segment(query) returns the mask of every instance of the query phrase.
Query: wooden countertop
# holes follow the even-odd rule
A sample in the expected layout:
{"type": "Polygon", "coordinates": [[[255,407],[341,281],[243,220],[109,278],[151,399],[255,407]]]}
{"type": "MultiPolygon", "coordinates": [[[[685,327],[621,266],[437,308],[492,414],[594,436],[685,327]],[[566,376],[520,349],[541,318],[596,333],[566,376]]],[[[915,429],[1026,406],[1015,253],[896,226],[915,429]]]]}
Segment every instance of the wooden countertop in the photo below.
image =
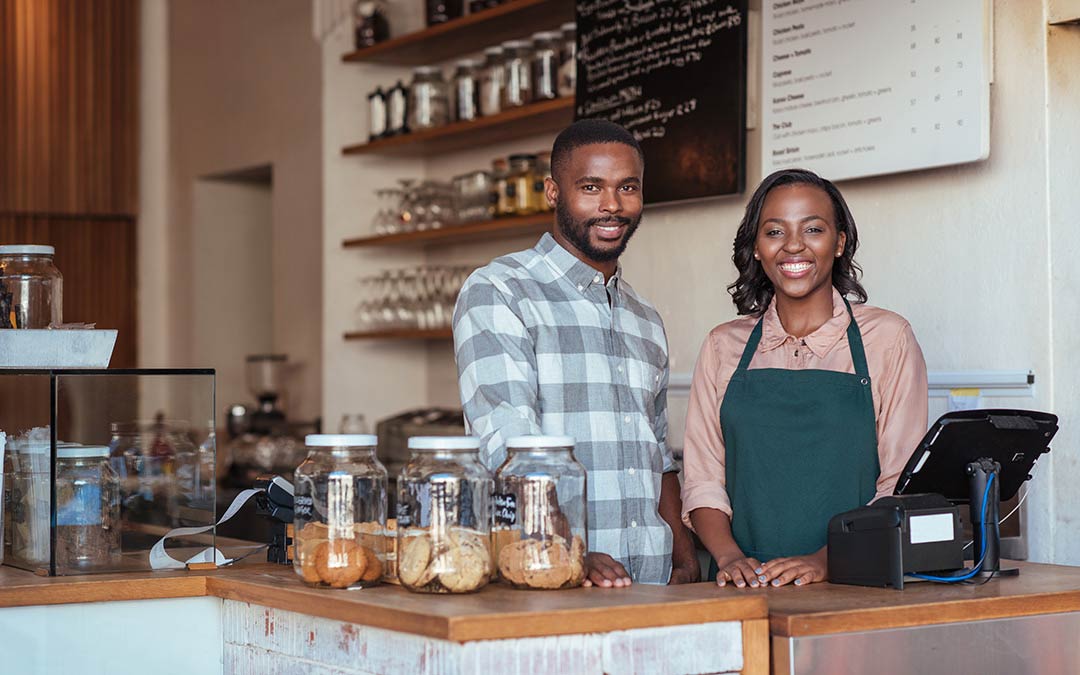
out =
{"type": "Polygon", "coordinates": [[[475,594],[454,596],[415,594],[391,585],[357,591],[306,588],[290,568],[267,564],[243,564],[237,568],[206,572],[150,572],[46,578],[9,567],[0,567],[0,607],[107,601],[209,596],[241,601],[326,618],[460,642],[478,640],[560,635],[722,621],[764,620],[767,616],[766,598],[760,594],[738,593],[706,583],[673,587],[638,585],[623,589],[576,589],[550,592],[520,591],[496,583],[475,594]]]}
{"type": "Polygon", "coordinates": [[[982,585],[953,584],[949,585],[926,582],[906,583],[903,591],[828,584],[816,584],[803,588],[789,587],[756,592],[767,598],[770,617],[770,631],[774,637],[802,637],[847,632],[929,625],[1063,612],[1080,611],[1080,568],[1002,560],[1002,567],[1020,567],[1020,577],[996,578],[982,585]]]}
{"type": "Polygon", "coordinates": [[[902,591],[827,584],[766,590],[719,588],[710,583],[671,587],[638,585],[623,589],[579,589],[551,592],[519,591],[495,583],[476,594],[455,596],[414,594],[392,585],[352,592],[307,588],[287,566],[251,564],[212,572],[151,572],[47,578],[0,565],[0,607],[107,601],[209,596],[252,603],[300,613],[454,641],[533,637],[724,621],[768,620],[772,636],[797,637],[1074,611],[1080,611],[1080,568],[1008,561],[1022,570],[1018,578],[997,578],[983,585],[910,584],[902,591]]]}

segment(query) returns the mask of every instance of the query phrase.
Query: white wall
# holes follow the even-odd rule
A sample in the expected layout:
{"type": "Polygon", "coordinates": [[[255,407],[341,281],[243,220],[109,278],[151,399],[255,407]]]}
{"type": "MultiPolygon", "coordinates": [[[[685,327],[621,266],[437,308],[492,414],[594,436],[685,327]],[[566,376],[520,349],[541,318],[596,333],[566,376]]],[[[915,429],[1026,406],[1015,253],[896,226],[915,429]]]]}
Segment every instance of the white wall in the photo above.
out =
{"type": "Polygon", "coordinates": [[[192,264],[198,271],[193,281],[196,303],[193,314],[192,359],[194,363],[213,365],[216,370],[216,396],[220,407],[253,399],[246,385],[245,356],[254,353],[268,353],[274,350],[274,317],[272,226],[273,222],[271,183],[228,180],[198,180],[194,186],[192,215],[193,237],[192,264]]]}
{"type": "MultiPolygon", "coordinates": [[[[141,178],[139,333],[140,366],[243,367],[243,362],[227,365],[202,362],[205,340],[219,340],[235,355],[271,350],[288,354],[293,364],[289,416],[308,420],[322,411],[322,180],[321,48],[312,34],[312,2],[297,0],[190,0],[168,3],[157,0],[143,0],[141,178]],[[254,260],[246,257],[256,246],[219,249],[231,263],[215,271],[218,289],[201,289],[195,259],[196,184],[204,178],[266,165],[273,168],[271,277],[274,313],[270,316],[269,343],[249,344],[240,317],[223,316],[210,335],[196,335],[196,308],[208,293],[222,295],[232,286],[249,283],[242,275],[254,260]]],[[[228,404],[228,384],[218,402],[228,404]]],[[[252,400],[244,391],[241,400],[252,400]]]]}
{"type": "MultiPolygon", "coordinates": [[[[910,320],[932,370],[1032,369],[1037,377],[1035,399],[992,399],[988,404],[1051,410],[1061,414],[1065,428],[1054,448],[1053,461],[1039,467],[1028,506],[1032,559],[1080,563],[1080,524],[1067,514],[1074,503],[1071,477],[1078,458],[1077,437],[1067,427],[1077,417],[1080,391],[1071,374],[1077,372],[1076,251],[1078,206],[1074,194],[1077,148],[1076,28],[1055,29],[1048,86],[1047,29],[1043,3],[994,0],[995,81],[991,95],[991,155],[987,161],[961,166],[845,182],[840,185],[860,226],[860,261],[871,303],[897,311],[910,320]]],[[[364,95],[377,84],[392,81],[379,67],[342,64],[339,55],[348,49],[348,36],[340,32],[324,43],[325,123],[324,149],[326,233],[325,402],[331,420],[342,410],[359,409],[374,419],[411,405],[457,402],[452,353],[448,345],[346,344],[339,336],[354,321],[347,311],[355,277],[382,266],[419,262],[420,253],[343,252],[340,240],[364,232],[372,188],[421,168],[374,158],[343,158],[339,147],[357,141],[365,128],[364,95]]],[[[748,195],[650,209],[623,260],[629,282],[661,309],[669,334],[673,372],[690,372],[706,331],[736,314],[724,287],[735,277],[730,247],[748,195]]],[[[428,251],[429,261],[482,260],[531,245],[531,237],[428,251]]],[[[483,164],[505,148],[492,147],[435,159],[427,168],[445,177],[483,164]]],[[[758,132],[748,137],[748,193],[760,180],[758,132]]],[[[549,136],[506,147],[532,148],[551,141],[549,136]]],[[[863,53],[852,58],[888,58],[863,53]]]]}

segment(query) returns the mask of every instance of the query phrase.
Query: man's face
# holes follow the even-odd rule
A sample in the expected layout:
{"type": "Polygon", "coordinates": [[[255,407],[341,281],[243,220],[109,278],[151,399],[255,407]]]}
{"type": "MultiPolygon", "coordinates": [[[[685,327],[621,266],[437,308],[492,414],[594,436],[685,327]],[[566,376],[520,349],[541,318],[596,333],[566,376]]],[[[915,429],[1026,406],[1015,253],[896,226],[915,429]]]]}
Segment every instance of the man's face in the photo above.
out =
{"type": "Polygon", "coordinates": [[[642,191],[643,162],[636,150],[622,143],[598,143],[581,146],[573,150],[569,158],[546,183],[546,194],[549,204],[555,209],[557,222],[556,240],[583,259],[598,263],[611,263],[619,258],[639,224],[643,208],[642,191]]]}

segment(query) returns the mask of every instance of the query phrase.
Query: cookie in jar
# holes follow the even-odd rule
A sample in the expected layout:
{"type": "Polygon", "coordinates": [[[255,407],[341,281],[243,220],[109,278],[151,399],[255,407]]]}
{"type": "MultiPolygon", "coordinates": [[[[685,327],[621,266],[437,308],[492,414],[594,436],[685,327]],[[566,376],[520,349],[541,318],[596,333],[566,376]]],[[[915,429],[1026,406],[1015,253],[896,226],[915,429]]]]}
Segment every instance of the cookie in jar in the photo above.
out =
{"type": "Polygon", "coordinates": [[[376,437],[372,435],[309,435],[306,439],[309,456],[296,470],[294,484],[294,569],[303,581],[311,586],[344,589],[364,588],[381,582],[386,566],[387,471],[375,455],[376,437]]]}
{"type": "Polygon", "coordinates": [[[499,577],[519,589],[552,590],[580,586],[585,578],[585,557],[587,548],[586,501],[586,470],[573,456],[574,439],[566,436],[521,436],[507,440],[507,458],[497,471],[493,511],[493,540],[499,577]]]}
{"type": "Polygon", "coordinates": [[[467,593],[477,591],[490,581],[493,569],[490,545],[491,499],[494,479],[479,459],[479,440],[472,437],[415,437],[408,440],[411,456],[398,481],[397,534],[397,571],[400,584],[411,591],[431,593],[467,593]]]}

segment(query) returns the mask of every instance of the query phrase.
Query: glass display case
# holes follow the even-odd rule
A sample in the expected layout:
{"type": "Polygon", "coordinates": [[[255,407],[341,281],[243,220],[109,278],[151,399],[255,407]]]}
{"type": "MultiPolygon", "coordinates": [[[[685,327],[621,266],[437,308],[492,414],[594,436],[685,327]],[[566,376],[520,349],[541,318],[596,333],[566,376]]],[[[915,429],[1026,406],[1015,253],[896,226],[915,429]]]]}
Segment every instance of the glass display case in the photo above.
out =
{"type": "Polygon", "coordinates": [[[178,527],[211,527],[205,534],[169,539],[168,553],[183,561],[215,544],[213,529],[216,504],[216,450],[214,442],[215,378],[213,369],[52,370],[0,369],[0,450],[3,468],[2,563],[47,576],[151,569],[149,551],[168,531],[178,527]]]}

